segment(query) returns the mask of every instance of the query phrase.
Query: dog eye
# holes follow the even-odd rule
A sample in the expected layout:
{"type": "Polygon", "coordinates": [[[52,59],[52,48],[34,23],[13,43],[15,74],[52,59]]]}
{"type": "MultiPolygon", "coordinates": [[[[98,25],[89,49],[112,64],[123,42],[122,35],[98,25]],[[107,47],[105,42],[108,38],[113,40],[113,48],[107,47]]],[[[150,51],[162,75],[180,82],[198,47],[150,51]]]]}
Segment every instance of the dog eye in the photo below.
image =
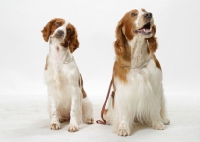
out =
{"type": "Polygon", "coordinates": [[[57,27],[61,26],[61,23],[59,22],[54,23],[56,24],[56,28],[57,27]]]}
{"type": "Polygon", "coordinates": [[[133,17],[138,15],[137,14],[133,12],[134,13],[131,13],[132,18],[133,17]]]}

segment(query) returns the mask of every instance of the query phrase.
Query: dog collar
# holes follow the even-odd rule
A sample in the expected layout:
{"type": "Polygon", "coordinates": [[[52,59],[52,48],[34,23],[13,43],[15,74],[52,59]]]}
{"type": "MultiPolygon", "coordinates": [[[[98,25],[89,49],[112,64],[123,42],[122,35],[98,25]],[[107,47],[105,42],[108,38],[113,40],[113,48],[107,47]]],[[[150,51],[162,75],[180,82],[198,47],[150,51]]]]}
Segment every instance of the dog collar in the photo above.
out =
{"type": "Polygon", "coordinates": [[[56,61],[58,60],[53,59],[53,58],[49,53],[49,55],[51,59],[52,60],[57,63],[62,64],[67,64],[73,61],[74,61],[74,57],[72,55],[71,58],[69,60],[65,61],[66,57],[66,55],[63,61],[61,62],[56,61]]]}
{"type": "Polygon", "coordinates": [[[131,66],[122,66],[123,68],[134,69],[139,69],[143,67],[148,64],[151,58],[151,56],[147,61],[139,66],[135,67],[131,66]]]}

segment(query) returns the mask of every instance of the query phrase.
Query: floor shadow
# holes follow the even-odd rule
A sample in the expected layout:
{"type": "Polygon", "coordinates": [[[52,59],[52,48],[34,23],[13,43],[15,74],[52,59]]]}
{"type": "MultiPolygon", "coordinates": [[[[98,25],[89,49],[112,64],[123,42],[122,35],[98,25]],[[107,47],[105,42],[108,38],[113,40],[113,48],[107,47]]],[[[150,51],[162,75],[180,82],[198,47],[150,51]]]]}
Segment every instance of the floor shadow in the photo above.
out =
{"type": "Polygon", "coordinates": [[[146,129],[152,129],[148,126],[143,124],[138,123],[134,125],[132,131],[131,135],[133,135],[133,134],[138,132],[139,131],[146,129]]]}

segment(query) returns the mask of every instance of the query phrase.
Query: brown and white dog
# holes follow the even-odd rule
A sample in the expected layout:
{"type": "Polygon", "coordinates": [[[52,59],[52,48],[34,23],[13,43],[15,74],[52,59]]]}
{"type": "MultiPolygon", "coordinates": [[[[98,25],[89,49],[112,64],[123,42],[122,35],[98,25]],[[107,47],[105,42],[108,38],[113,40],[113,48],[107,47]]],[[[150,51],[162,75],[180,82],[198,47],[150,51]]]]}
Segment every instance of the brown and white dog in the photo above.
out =
{"type": "Polygon", "coordinates": [[[60,128],[60,122],[67,121],[71,120],[68,131],[73,132],[77,131],[79,129],[79,125],[82,121],[88,124],[93,124],[92,111],[92,105],[85,92],[83,88],[83,82],[77,66],[71,53],[79,46],[79,42],[77,38],[77,33],[75,27],[71,24],[63,19],[59,18],[55,18],[47,23],[47,24],[42,31],[44,40],[47,42],[49,41],[49,52],[46,59],[45,72],[45,80],[48,87],[49,108],[50,116],[50,128],[56,130],[60,128]]]}
{"type": "Polygon", "coordinates": [[[116,40],[114,46],[116,57],[113,69],[113,87],[112,85],[113,95],[109,96],[108,102],[105,110],[103,115],[107,123],[111,123],[114,127],[116,133],[121,136],[126,136],[131,134],[131,131],[135,123],[143,123],[148,125],[152,127],[157,130],[162,130],[165,128],[165,124],[169,124],[170,123],[166,116],[165,103],[163,92],[162,81],[162,72],[161,67],[159,63],[154,54],[157,48],[157,41],[155,36],[156,32],[156,28],[152,14],[144,9],[139,10],[135,9],[126,13],[123,17],[118,23],[116,30],[116,40]]]}

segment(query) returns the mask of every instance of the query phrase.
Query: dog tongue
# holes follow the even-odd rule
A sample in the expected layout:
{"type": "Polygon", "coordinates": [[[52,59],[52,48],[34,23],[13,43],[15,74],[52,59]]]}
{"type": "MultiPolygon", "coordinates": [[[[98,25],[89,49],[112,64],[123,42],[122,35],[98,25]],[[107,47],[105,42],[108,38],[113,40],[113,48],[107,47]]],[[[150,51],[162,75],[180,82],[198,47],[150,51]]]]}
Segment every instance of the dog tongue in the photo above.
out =
{"type": "Polygon", "coordinates": [[[150,31],[150,29],[146,29],[145,28],[137,30],[137,32],[142,33],[149,33],[150,31]]]}
{"type": "Polygon", "coordinates": [[[151,31],[148,29],[143,29],[143,32],[147,33],[151,31]]]}

